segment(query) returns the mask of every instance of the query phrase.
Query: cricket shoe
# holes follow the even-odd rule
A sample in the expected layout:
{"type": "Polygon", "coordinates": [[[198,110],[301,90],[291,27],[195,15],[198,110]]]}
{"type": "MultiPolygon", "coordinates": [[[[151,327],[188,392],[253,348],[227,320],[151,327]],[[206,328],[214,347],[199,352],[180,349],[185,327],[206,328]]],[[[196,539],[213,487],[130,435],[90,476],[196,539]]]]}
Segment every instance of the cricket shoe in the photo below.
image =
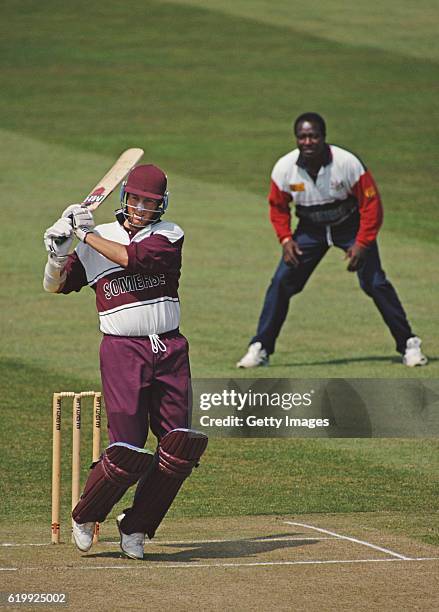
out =
{"type": "Polygon", "coordinates": [[[422,366],[427,364],[428,360],[426,356],[421,352],[421,342],[420,338],[416,337],[412,337],[407,340],[406,349],[403,358],[403,364],[409,367],[422,366]]]}
{"type": "Polygon", "coordinates": [[[243,357],[236,365],[237,368],[252,368],[262,366],[268,366],[269,362],[269,358],[266,350],[262,346],[261,342],[256,342],[249,345],[247,353],[243,357]]]}
{"type": "Polygon", "coordinates": [[[137,532],[130,534],[125,534],[121,529],[121,523],[125,516],[122,512],[117,518],[117,524],[120,535],[120,547],[123,553],[129,558],[137,560],[142,560],[144,556],[144,551],[145,533],[137,532]]]}
{"type": "Polygon", "coordinates": [[[73,521],[72,528],[72,532],[75,543],[77,547],[80,551],[85,552],[89,551],[93,543],[93,538],[95,531],[95,522],[88,522],[81,524],[73,521]]]}

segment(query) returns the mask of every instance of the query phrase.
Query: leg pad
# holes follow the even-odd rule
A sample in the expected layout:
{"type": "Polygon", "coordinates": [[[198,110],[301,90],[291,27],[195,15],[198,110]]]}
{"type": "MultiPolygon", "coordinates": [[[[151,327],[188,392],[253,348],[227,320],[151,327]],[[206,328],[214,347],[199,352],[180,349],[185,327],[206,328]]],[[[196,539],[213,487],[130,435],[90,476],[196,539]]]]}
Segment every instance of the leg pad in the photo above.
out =
{"type": "Polygon", "coordinates": [[[103,522],[112,508],[121,498],[130,486],[136,483],[154,463],[154,455],[147,451],[122,443],[115,443],[107,448],[100,459],[93,467],[88,478],[82,495],[72,514],[73,519],[79,523],[98,521],[103,522]]]}
{"type": "Polygon", "coordinates": [[[157,528],[165,516],[184,481],[198,464],[201,457],[207,446],[208,438],[202,433],[187,429],[176,429],[168,433],[160,442],[155,458],[154,466],[141,480],[137,488],[132,508],[125,511],[125,517],[122,521],[120,527],[124,533],[129,534],[137,532],[146,533],[149,538],[153,537],[157,528]]]}

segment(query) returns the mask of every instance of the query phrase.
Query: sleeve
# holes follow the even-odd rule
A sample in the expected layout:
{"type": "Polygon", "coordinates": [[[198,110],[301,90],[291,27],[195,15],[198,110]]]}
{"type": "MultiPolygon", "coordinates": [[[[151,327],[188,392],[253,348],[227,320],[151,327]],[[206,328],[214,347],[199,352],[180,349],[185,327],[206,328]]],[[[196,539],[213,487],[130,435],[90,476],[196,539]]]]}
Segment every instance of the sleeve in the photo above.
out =
{"type": "Polygon", "coordinates": [[[160,273],[168,271],[176,271],[180,269],[181,265],[181,253],[184,236],[173,242],[165,236],[161,234],[154,234],[149,237],[144,239],[139,242],[132,242],[126,246],[128,257],[128,263],[127,270],[132,272],[155,273],[160,273]]]}
{"type": "Polygon", "coordinates": [[[67,294],[74,291],[79,292],[81,288],[88,285],[85,269],[76,252],[71,253],[68,257],[64,271],[67,275],[66,280],[60,292],[60,293],[67,294]]]}
{"type": "Polygon", "coordinates": [[[284,182],[284,173],[279,162],[273,168],[270,184],[270,191],[268,197],[270,208],[270,220],[277,235],[280,242],[287,238],[292,238],[291,225],[291,214],[290,203],[293,199],[290,193],[286,189],[284,182]]]}
{"type": "Polygon", "coordinates": [[[352,192],[358,200],[360,217],[360,223],[356,238],[356,243],[364,247],[369,247],[376,239],[383,220],[383,212],[381,198],[378,190],[372,175],[368,170],[362,167],[362,173],[354,183],[351,188],[352,192]]]}

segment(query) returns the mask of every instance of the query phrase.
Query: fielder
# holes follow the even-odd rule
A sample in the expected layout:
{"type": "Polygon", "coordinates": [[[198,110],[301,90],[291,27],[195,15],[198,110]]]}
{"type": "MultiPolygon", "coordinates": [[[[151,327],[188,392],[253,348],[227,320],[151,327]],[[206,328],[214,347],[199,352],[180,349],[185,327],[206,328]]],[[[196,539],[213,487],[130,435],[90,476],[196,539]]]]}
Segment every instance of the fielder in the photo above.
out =
{"type": "Polygon", "coordinates": [[[315,113],[305,113],[296,119],[294,126],[297,148],[279,159],[272,170],[269,198],[271,221],[283,249],[283,255],[266,294],[256,333],[250,342],[247,352],[237,365],[240,369],[268,365],[269,357],[275,351],[275,343],[287,314],[290,299],[301,291],[314,270],[331,246],[339,247],[345,251],[348,262],[347,271],[357,272],[361,288],[373,300],[395,341],[397,350],[406,366],[421,366],[427,364],[427,358],[421,353],[421,340],[414,334],[395,290],[382,269],[376,240],[382,221],[382,205],[379,193],[371,173],[355,155],[340,147],[326,143],[326,127],[323,118],[315,113]],[[299,220],[296,230],[291,232],[291,203],[295,204],[295,213],[299,220]]]}
{"type": "Polygon", "coordinates": [[[190,371],[187,339],[179,332],[180,308],[178,292],[184,234],[179,226],[161,219],[168,205],[167,176],[155,165],[140,165],[132,170],[121,189],[121,209],[116,212],[117,221],[95,227],[92,212],[78,205],[69,206],[58,221],[45,232],[44,241],[49,255],[44,274],[44,288],[47,292],[68,294],[88,285],[95,291],[102,338],[100,350],[100,368],[108,422],[110,445],[92,467],[82,495],[73,512],[73,535],[78,548],[86,553],[92,546],[95,522],[102,522],[131,485],[138,483],[133,504],[117,518],[121,549],[127,557],[143,559],[145,535],[152,538],[184,481],[197,464],[207,445],[207,436],[190,429],[190,371]],[[145,449],[149,426],[159,441],[155,455],[145,449]],[[80,241],[74,252],[68,255],[75,234],[80,241]]]}

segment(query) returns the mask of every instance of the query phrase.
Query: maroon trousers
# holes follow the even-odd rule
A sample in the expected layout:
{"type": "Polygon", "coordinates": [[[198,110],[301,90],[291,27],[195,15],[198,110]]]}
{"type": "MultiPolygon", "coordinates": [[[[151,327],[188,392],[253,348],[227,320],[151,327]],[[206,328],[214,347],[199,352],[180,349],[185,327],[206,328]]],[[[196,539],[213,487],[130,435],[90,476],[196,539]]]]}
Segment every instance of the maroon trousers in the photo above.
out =
{"type": "Polygon", "coordinates": [[[186,428],[190,426],[191,391],[190,380],[190,369],[188,353],[188,341],[177,330],[159,335],[161,341],[166,347],[166,352],[159,349],[154,353],[150,337],[126,337],[105,335],[101,343],[100,356],[101,376],[106,408],[110,443],[124,442],[140,448],[144,447],[147,439],[149,426],[159,441],[168,432],[177,428],[186,428]]]}

